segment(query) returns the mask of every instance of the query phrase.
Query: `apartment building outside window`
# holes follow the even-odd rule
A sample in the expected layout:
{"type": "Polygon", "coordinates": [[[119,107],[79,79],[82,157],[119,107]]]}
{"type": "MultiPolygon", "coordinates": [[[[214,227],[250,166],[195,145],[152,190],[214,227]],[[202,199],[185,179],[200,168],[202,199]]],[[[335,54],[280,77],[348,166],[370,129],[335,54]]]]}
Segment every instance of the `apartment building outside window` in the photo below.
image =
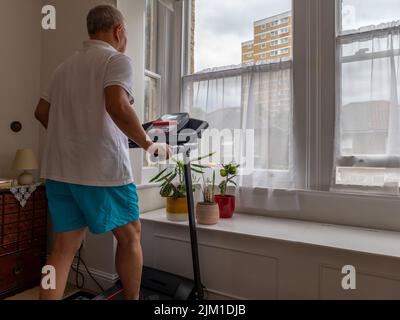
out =
{"type": "Polygon", "coordinates": [[[249,51],[247,45],[249,42],[242,43],[242,63],[254,62],[255,63],[260,61],[268,63],[276,59],[277,56],[282,59],[290,59],[291,57],[292,36],[291,23],[291,18],[292,14],[290,10],[281,14],[274,16],[265,18],[265,19],[254,22],[254,38],[251,40],[254,46],[253,57],[250,59],[248,55],[249,51]],[[270,54],[271,48],[278,50],[274,55],[270,54]],[[267,58],[266,59],[260,58],[260,54],[265,54],[267,58]],[[288,47],[288,50],[279,50],[288,47]]]}

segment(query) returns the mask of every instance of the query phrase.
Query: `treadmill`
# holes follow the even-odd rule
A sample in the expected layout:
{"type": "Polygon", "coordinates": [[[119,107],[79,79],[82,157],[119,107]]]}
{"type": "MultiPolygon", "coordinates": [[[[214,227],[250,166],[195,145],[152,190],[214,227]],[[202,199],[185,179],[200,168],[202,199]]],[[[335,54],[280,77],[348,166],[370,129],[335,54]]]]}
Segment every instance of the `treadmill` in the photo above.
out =
{"type": "MultiPolygon", "coordinates": [[[[182,277],[177,275],[147,267],[143,267],[141,283],[141,294],[140,299],[145,300],[188,300],[199,301],[204,299],[204,288],[201,281],[196,224],[194,209],[194,198],[192,190],[192,185],[190,161],[190,152],[196,148],[198,140],[202,138],[202,132],[210,126],[207,122],[190,118],[188,113],[177,113],[162,116],[155,121],[144,124],[143,127],[149,136],[154,142],[165,143],[169,144],[178,154],[182,152],[184,163],[184,174],[187,193],[187,200],[189,220],[189,227],[191,246],[193,273],[193,280],[182,277]]],[[[114,286],[93,299],[94,300],[123,300],[123,290],[120,280],[114,286]]],[[[130,140],[130,148],[140,148],[137,144],[130,140]]]]}

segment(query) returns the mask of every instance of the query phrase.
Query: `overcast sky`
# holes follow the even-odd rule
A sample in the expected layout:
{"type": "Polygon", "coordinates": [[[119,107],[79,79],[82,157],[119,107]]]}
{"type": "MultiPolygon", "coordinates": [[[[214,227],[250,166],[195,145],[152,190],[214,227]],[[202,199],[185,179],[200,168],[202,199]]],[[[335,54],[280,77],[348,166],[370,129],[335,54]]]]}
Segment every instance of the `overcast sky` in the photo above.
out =
{"type": "Polygon", "coordinates": [[[241,43],[245,41],[253,39],[253,22],[271,16],[287,11],[291,9],[291,0],[196,0],[196,19],[195,42],[195,70],[199,71],[206,68],[223,66],[241,63],[241,43]]]}
{"type": "MultiPolygon", "coordinates": [[[[291,10],[291,0],[196,0],[195,58],[195,70],[199,71],[207,68],[223,66],[241,63],[241,42],[253,39],[253,22],[257,20],[263,19],[286,11],[291,10]]],[[[354,29],[366,25],[376,24],[400,19],[400,0],[344,0],[345,12],[345,16],[344,25],[345,29],[354,29]]]]}

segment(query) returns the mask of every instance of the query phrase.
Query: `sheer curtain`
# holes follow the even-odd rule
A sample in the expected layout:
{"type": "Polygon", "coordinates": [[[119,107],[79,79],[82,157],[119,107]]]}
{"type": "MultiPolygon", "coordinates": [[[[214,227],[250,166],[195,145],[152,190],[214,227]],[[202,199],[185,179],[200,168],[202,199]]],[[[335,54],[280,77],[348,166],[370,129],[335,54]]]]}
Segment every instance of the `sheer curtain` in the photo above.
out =
{"type": "Polygon", "coordinates": [[[399,104],[400,82],[400,22],[365,28],[345,33],[338,38],[338,50],[340,79],[336,131],[336,168],[334,186],[340,185],[346,187],[355,186],[375,189],[391,193],[399,193],[400,171],[400,115],[399,104]]]}
{"type": "MultiPolygon", "coordinates": [[[[277,63],[258,65],[233,66],[225,69],[215,69],[184,77],[183,90],[183,105],[184,111],[189,112],[192,117],[207,120],[211,129],[223,130],[220,144],[212,142],[210,149],[221,154],[219,162],[224,163],[232,161],[241,164],[242,171],[239,179],[240,187],[255,187],[285,189],[293,188],[294,175],[292,151],[292,61],[283,61],[277,63]],[[226,131],[232,132],[230,136],[226,131]]],[[[203,143],[209,144],[210,139],[203,139],[203,143]]]]}

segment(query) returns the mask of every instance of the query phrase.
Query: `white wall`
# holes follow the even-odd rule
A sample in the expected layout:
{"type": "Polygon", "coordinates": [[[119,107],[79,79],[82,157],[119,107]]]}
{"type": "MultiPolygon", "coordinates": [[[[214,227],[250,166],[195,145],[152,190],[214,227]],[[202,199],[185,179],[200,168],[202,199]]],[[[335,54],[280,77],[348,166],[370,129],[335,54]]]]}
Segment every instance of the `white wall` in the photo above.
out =
{"type": "MultiPolygon", "coordinates": [[[[400,299],[400,259],[308,245],[228,233],[203,229],[198,231],[200,264],[203,284],[209,289],[209,299],[374,299],[400,299]],[[344,265],[353,265],[356,269],[356,290],[344,291],[340,285],[344,276],[341,271],[344,265]]],[[[156,222],[144,221],[142,225],[144,258],[145,265],[193,279],[189,234],[187,227],[156,222]]]]}
{"type": "Polygon", "coordinates": [[[38,155],[38,125],[34,118],[34,112],[39,96],[40,80],[41,20],[41,0],[2,0],[0,12],[0,38],[3,46],[0,52],[0,177],[15,177],[20,173],[10,169],[16,150],[20,148],[33,148],[38,155]],[[11,121],[20,121],[24,127],[20,133],[13,133],[10,129],[11,121]]]}

